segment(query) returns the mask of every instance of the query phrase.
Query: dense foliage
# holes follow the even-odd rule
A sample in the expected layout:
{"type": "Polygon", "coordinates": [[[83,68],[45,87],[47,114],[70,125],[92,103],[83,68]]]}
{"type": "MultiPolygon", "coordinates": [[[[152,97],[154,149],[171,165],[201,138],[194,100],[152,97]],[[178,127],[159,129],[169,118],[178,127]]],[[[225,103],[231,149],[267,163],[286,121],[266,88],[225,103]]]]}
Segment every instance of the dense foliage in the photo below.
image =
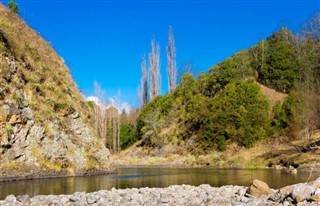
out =
{"type": "Polygon", "coordinates": [[[133,125],[124,123],[125,124],[121,124],[120,129],[120,137],[121,139],[120,146],[122,150],[127,148],[133,144],[136,140],[135,129],[133,125]]]}
{"type": "MultiPolygon", "coordinates": [[[[142,139],[145,144],[160,147],[164,144],[178,144],[191,148],[190,151],[197,152],[209,151],[213,149],[224,150],[228,143],[234,142],[241,146],[250,147],[269,136],[290,135],[307,128],[308,132],[320,128],[320,97],[318,89],[320,85],[320,50],[319,25],[318,30],[311,32],[306,32],[296,36],[287,29],[282,29],[248,50],[242,50],[231,57],[209,69],[208,73],[200,73],[198,80],[188,73],[183,74],[176,89],[172,94],[156,98],[143,108],[138,119],[137,128],[137,138],[142,139]],[[272,96],[267,93],[263,93],[261,84],[282,93],[285,99],[280,99],[275,104],[272,96]]],[[[319,15],[310,21],[319,22],[319,15]]]]}

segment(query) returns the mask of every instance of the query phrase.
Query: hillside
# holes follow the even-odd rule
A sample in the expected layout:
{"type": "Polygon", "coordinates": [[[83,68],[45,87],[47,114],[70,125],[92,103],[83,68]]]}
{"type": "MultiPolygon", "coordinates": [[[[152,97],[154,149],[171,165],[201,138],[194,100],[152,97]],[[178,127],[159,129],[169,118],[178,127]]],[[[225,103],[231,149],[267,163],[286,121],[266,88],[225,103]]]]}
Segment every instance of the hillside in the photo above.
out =
{"type": "Polygon", "coordinates": [[[82,97],[71,77],[70,73],[63,60],[37,33],[30,28],[15,14],[0,4],[0,145],[0,176],[30,176],[60,174],[74,175],[97,171],[107,170],[112,167],[109,151],[103,146],[99,142],[88,123],[90,114],[87,104],[82,97]]]}
{"type": "Polygon", "coordinates": [[[137,122],[136,137],[140,141],[131,148],[117,157],[121,159],[139,157],[153,157],[152,162],[170,161],[185,156],[184,163],[197,162],[219,165],[219,162],[203,160],[195,161],[202,156],[212,159],[222,160],[227,164],[233,161],[237,165],[247,162],[258,161],[266,166],[269,159],[272,164],[277,164],[281,161],[289,161],[294,164],[293,160],[299,163],[314,162],[318,154],[319,135],[315,132],[320,128],[320,94],[318,89],[320,85],[320,32],[318,27],[320,15],[316,15],[310,22],[312,30],[302,31],[299,35],[295,35],[287,29],[281,29],[247,50],[244,49],[210,68],[207,73],[200,73],[197,79],[191,74],[186,73],[181,77],[178,87],[173,93],[157,97],[150,102],[142,109],[137,122]],[[275,154],[274,144],[279,146],[279,151],[275,154]],[[301,153],[310,153],[310,155],[305,155],[301,153]],[[257,155],[251,155],[253,151],[257,155]],[[309,147],[313,149],[304,149],[309,147]]]}

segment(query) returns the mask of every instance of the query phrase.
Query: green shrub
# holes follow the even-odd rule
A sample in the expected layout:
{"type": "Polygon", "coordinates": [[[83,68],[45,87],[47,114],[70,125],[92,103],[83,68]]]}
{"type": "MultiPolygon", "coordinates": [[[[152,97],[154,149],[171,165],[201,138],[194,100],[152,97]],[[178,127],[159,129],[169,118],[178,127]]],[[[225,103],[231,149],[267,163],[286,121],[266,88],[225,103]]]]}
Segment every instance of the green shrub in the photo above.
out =
{"type": "Polygon", "coordinates": [[[121,124],[120,133],[120,145],[122,150],[127,148],[131,146],[136,140],[135,129],[133,125],[127,124],[121,124]]]}
{"type": "Polygon", "coordinates": [[[213,147],[219,150],[223,150],[225,147],[226,141],[232,141],[244,146],[249,147],[253,146],[257,141],[262,139],[266,136],[266,132],[268,128],[268,102],[265,96],[261,94],[258,85],[250,81],[246,81],[238,84],[234,83],[228,84],[223,91],[223,92],[215,96],[213,103],[207,115],[203,117],[203,121],[200,127],[200,141],[207,142],[208,147],[213,147]]]}

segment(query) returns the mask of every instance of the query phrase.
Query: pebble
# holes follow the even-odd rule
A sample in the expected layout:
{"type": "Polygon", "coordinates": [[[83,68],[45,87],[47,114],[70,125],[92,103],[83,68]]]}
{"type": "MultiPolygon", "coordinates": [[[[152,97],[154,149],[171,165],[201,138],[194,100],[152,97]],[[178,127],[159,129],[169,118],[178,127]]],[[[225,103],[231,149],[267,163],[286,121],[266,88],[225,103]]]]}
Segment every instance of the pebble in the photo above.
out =
{"type": "MultiPolygon", "coordinates": [[[[291,187],[295,189],[288,190],[288,187],[276,190],[272,190],[270,195],[265,194],[258,197],[248,194],[248,187],[240,186],[224,186],[219,188],[208,185],[193,186],[187,185],[175,185],[165,188],[144,188],[120,189],[102,190],[91,193],[79,192],[69,195],[39,195],[31,198],[27,195],[18,196],[8,195],[4,200],[0,200],[0,205],[48,205],[52,206],[75,205],[81,206],[86,205],[94,206],[103,205],[139,206],[140,205],[150,206],[155,205],[171,205],[169,206],[182,205],[188,206],[195,205],[226,205],[235,205],[239,206],[252,205],[283,205],[287,206],[292,205],[320,205],[320,201],[317,201],[319,196],[319,188],[314,187],[317,182],[310,184],[298,184],[291,187]],[[299,202],[295,202],[295,197],[300,195],[304,197],[299,202]]],[[[320,181],[319,177],[316,181],[320,181]]]]}

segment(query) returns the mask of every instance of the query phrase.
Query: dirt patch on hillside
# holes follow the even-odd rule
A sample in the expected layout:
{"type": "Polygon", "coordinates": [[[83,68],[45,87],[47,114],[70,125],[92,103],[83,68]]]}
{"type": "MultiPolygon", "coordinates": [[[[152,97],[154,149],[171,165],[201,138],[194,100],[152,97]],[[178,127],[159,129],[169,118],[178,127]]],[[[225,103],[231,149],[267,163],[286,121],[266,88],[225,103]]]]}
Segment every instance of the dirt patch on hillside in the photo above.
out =
{"type": "Polygon", "coordinates": [[[261,84],[257,83],[259,86],[262,93],[267,97],[269,101],[270,107],[271,109],[276,103],[277,102],[283,102],[284,100],[287,96],[287,94],[278,92],[275,90],[267,87],[261,84]]]}

